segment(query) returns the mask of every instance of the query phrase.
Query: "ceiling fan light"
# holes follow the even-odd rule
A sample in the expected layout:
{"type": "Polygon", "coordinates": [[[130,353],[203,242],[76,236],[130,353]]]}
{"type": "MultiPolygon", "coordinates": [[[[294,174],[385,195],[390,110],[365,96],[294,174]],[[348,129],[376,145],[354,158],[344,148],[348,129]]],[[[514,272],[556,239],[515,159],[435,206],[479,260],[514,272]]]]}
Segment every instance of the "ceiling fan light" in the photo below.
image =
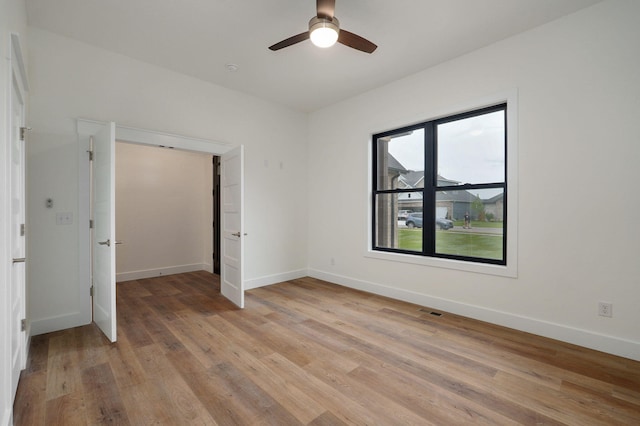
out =
{"type": "Polygon", "coordinates": [[[330,28],[322,27],[324,28],[318,28],[313,31],[310,36],[312,43],[317,46],[322,48],[326,48],[331,46],[335,44],[337,40],[338,36],[337,32],[330,28]]]}
{"type": "Polygon", "coordinates": [[[310,38],[313,44],[322,48],[326,48],[335,44],[338,38],[339,28],[339,23],[336,17],[331,20],[331,19],[314,17],[309,23],[309,28],[310,38]]]}

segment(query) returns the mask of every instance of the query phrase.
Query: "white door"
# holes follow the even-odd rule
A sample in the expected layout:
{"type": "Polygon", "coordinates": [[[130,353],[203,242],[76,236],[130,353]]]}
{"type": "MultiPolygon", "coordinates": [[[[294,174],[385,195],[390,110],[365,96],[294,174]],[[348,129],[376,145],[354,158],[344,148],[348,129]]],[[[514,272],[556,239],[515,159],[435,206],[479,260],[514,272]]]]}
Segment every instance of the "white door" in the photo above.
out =
{"type": "Polygon", "coordinates": [[[244,196],[244,157],[243,146],[239,146],[221,156],[221,201],[222,207],[221,222],[222,228],[221,255],[221,293],[242,309],[244,306],[244,277],[243,264],[244,250],[243,239],[245,235],[244,230],[243,202],[244,196]]]}
{"type": "Polygon", "coordinates": [[[21,90],[13,80],[11,98],[10,185],[10,232],[12,263],[10,275],[10,289],[9,293],[11,314],[10,324],[11,328],[11,382],[12,398],[14,397],[17,388],[20,372],[26,365],[26,347],[27,337],[22,322],[25,317],[25,258],[26,254],[25,239],[25,153],[23,135],[21,129],[24,125],[24,103],[21,90]]]}
{"type": "Polygon", "coordinates": [[[92,237],[93,265],[93,317],[96,324],[112,342],[116,342],[116,305],[115,250],[116,246],[115,233],[115,123],[106,123],[102,130],[93,136],[93,160],[92,164],[93,192],[93,209],[94,231],[92,237]]]}

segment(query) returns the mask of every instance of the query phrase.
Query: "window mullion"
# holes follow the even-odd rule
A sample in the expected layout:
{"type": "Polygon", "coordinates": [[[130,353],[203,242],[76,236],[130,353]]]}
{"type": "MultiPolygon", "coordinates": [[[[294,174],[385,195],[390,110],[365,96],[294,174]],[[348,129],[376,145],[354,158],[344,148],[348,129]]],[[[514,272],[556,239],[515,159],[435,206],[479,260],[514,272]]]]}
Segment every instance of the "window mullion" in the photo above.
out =
{"type": "Polygon", "coordinates": [[[427,122],[425,126],[424,136],[425,140],[424,159],[424,177],[423,200],[423,255],[432,256],[435,251],[435,225],[431,225],[435,223],[435,187],[437,179],[436,176],[436,161],[437,157],[436,148],[435,126],[433,122],[427,122]]]}

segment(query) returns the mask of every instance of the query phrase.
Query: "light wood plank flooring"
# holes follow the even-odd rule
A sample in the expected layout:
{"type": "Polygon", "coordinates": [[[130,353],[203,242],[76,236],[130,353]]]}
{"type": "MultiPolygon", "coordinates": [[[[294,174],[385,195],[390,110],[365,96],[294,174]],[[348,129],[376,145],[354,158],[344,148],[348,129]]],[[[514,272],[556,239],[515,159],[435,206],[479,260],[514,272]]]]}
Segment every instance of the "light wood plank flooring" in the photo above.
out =
{"type": "Polygon", "coordinates": [[[33,337],[27,369],[22,374],[14,409],[16,425],[97,425],[101,424],[142,425],[430,425],[480,424],[575,425],[640,425],[640,363],[445,313],[439,317],[418,306],[344,288],[308,277],[249,291],[246,296],[246,310],[238,310],[220,295],[218,278],[204,271],[122,283],[118,285],[118,343],[110,344],[93,325],[33,337]]]}

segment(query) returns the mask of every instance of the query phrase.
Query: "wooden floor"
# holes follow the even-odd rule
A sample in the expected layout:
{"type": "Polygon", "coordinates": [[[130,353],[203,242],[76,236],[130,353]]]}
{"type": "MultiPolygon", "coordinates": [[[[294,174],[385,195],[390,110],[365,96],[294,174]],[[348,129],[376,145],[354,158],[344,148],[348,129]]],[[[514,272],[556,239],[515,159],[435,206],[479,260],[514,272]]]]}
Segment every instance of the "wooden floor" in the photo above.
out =
{"type": "Polygon", "coordinates": [[[92,425],[96,424],[165,425],[330,425],[357,424],[404,425],[505,424],[640,425],[640,363],[452,315],[434,316],[429,309],[355,291],[307,277],[247,292],[245,309],[240,311],[219,295],[217,276],[197,272],[118,284],[118,343],[110,344],[93,325],[33,337],[27,369],[23,372],[14,409],[15,425],[92,425]]]}

